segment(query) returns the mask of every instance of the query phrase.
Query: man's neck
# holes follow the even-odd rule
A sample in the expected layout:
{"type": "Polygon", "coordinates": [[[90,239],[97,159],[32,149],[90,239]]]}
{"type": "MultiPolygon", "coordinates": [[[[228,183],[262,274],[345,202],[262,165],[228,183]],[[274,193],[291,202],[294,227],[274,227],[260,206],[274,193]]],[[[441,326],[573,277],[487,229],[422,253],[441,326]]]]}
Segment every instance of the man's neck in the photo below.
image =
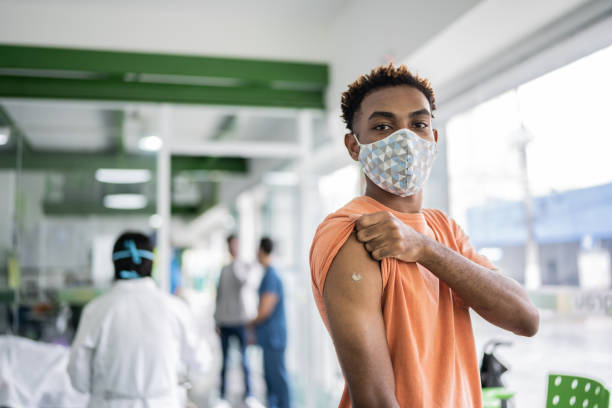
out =
{"type": "Polygon", "coordinates": [[[367,179],[366,180],[366,190],[365,195],[372,198],[385,206],[390,208],[393,210],[404,213],[417,213],[421,211],[422,205],[422,189],[412,195],[405,197],[401,197],[388,192],[375,185],[374,183],[367,179]]]}

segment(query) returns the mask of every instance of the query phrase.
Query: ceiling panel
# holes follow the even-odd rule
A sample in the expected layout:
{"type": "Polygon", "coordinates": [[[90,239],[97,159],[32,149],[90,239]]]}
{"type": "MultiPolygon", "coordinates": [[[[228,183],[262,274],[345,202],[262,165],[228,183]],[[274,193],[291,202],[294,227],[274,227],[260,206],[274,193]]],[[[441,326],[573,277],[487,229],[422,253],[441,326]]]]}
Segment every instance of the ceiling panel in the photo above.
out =
{"type": "MultiPolygon", "coordinates": [[[[61,151],[100,152],[111,153],[119,150],[120,140],[125,152],[137,154],[141,152],[137,144],[141,138],[147,136],[160,136],[162,126],[160,105],[151,104],[127,103],[98,103],[86,101],[77,101],[2,99],[0,103],[13,122],[20,128],[35,151],[61,151]]],[[[181,145],[190,144],[196,145],[201,142],[243,140],[273,142],[294,142],[298,140],[297,127],[297,110],[180,105],[171,105],[171,137],[173,142],[181,145]]],[[[322,119],[324,114],[313,112],[317,118],[322,119]]],[[[12,144],[4,148],[13,148],[12,144]]]]}
{"type": "MultiPolygon", "coordinates": [[[[212,1],[208,0],[179,0],[172,2],[160,0],[53,0],[54,4],[67,4],[90,5],[100,7],[129,8],[141,6],[150,9],[156,9],[162,11],[169,9],[175,11],[178,7],[185,12],[201,14],[208,19],[225,18],[243,18],[256,19],[265,21],[286,20],[293,22],[319,24],[328,24],[345,7],[354,1],[350,0],[311,0],[307,2],[296,0],[262,0],[255,2],[239,0],[212,1]]],[[[43,0],[21,0],[22,3],[39,3],[43,0]]]]}
{"type": "Polygon", "coordinates": [[[103,109],[90,106],[78,107],[74,104],[70,105],[52,102],[45,103],[35,102],[4,102],[2,106],[25,135],[34,149],[39,150],[86,151],[98,151],[111,149],[115,144],[115,140],[120,136],[121,128],[121,115],[119,111],[103,109]]]}

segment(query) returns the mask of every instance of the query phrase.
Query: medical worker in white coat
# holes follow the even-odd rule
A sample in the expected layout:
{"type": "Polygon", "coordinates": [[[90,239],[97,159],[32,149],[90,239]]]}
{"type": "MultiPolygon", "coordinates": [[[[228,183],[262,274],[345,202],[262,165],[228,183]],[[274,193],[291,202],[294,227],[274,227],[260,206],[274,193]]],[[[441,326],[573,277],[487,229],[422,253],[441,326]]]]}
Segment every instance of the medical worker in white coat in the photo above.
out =
{"type": "Polygon", "coordinates": [[[150,276],[153,258],[151,241],[144,235],[137,233],[123,233],[114,244],[113,255],[116,280],[110,292],[93,300],[84,308],[76,336],[71,348],[68,371],[72,384],[77,390],[90,394],[89,407],[136,408],[140,407],[155,408],[185,407],[186,391],[179,383],[185,370],[201,373],[206,370],[210,356],[208,348],[203,344],[199,348],[190,313],[186,305],[179,299],[158,289],[150,276]]]}

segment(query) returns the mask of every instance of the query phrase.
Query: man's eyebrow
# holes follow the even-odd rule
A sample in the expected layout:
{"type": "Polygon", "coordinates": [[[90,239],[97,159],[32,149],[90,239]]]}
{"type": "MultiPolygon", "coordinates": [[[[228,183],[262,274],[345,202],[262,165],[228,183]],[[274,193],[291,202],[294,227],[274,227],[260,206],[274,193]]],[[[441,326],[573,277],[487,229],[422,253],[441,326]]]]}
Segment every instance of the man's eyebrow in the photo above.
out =
{"type": "Polygon", "coordinates": [[[413,117],[423,115],[432,116],[431,112],[428,109],[424,108],[410,113],[410,117],[413,117]]]}
{"type": "Polygon", "coordinates": [[[391,119],[395,118],[395,116],[392,112],[380,111],[375,111],[369,116],[368,120],[370,120],[377,117],[391,118],[391,119]]]}
{"type": "MultiPolygon", "coordinates": [[[[396,118],[396,115],[394,113],[386,111],[375,111],[369,116],[368,120],[370,120],[374,118],[380,117],[392,119],[396,118]]],[[[414,117],[422,115],[432,116],[431,112],[428,109],[424,108],[419,110],[411,112],[409,115],[410,117],[414,117]]]]}

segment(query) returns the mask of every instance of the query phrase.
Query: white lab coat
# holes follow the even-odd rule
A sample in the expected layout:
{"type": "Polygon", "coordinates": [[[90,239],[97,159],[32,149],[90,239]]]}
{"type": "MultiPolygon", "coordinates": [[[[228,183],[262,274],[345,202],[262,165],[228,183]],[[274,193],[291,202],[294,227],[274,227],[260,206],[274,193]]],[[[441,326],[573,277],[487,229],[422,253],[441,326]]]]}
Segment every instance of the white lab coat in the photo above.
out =
{"type": "Polygon", "coordinates": [[[89,408],[108,407],[117,408],[130,407],[165,408],[184,407],[185,391],[179,384],[179,374],[186,368],[203,373],[208,363],[208,349],[204,347],[198,348],[195,331],[189,309],[182,301],[158,289],[152,279],[147,277],[133,280],[120,280],[116,282],[110,292],[90,302],[84,309],[76,336],[71,349],[68,370],[72,383],[78,391],[91,393],[89,408]]]}
{"type": "Polygon", "coordinates": [[[0,336],[0,406],[5,407],[34,408],[83,408],[89,399],[88,395],[77,392],[73,387],[66,371],[69,355],[69,350],[63,346],[45,343],[15,336],[0,336]]]}

